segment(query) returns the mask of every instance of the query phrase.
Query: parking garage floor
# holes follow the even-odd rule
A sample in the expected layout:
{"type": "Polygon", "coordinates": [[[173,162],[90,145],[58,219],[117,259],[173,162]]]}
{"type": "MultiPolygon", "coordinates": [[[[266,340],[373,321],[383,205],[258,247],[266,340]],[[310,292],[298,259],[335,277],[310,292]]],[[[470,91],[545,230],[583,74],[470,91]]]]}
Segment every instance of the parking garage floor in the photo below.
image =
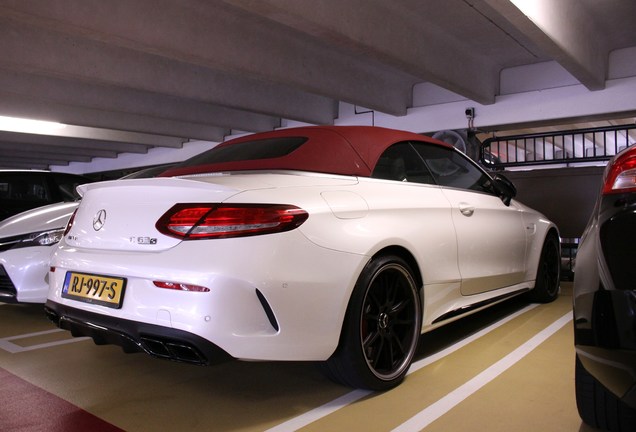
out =
{"type": "Polygon", "coordinates": [[[423,335],[417,357],[404,383],[393,391],[376,393],[350,389],[333,383],[323,377],[314,365],[305,363],[231,362],[211,367],[201,367],[155,359],[142,354],[124,354],[117,346],[95,346],[91,340],[73,338],[66,332],[56,329],[45,317],[41,305],[0,305],[0,431],[155,431],[159,430],[246,431],[457,431],[593,431],[581,423],[576,410],[574,391],[574,355],[571,314],[571,284],[563,282],[561,296],[553,304],[537,305],[513,300],[423,335]]]}

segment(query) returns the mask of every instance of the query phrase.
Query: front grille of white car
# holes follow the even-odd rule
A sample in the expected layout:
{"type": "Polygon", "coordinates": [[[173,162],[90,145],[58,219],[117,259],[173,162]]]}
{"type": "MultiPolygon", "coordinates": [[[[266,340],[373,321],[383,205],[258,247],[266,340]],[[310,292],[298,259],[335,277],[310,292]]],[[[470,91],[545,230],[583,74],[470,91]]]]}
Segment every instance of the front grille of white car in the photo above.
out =
{"type": "Polygon", "coordinates": [[[4,267],[0,264],[0,301],[4,301],[7,302],[11,300],[15,300],[17,295],[17,291],[13,283],[7,273],[4,267]]]}

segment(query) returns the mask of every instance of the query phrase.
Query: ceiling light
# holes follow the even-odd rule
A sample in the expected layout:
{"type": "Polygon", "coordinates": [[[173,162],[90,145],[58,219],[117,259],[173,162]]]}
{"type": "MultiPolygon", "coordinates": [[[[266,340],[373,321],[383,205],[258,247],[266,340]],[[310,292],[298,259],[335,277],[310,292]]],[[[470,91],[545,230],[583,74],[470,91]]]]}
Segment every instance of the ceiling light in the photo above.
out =
{"type": "Polygon", "coordinates": [[[0,116],[0,130],[7,131],[25,133],[45,134],[60,130],[66,127],[66,125],[61,123],[37,120],[10,117],[0,116]]]}

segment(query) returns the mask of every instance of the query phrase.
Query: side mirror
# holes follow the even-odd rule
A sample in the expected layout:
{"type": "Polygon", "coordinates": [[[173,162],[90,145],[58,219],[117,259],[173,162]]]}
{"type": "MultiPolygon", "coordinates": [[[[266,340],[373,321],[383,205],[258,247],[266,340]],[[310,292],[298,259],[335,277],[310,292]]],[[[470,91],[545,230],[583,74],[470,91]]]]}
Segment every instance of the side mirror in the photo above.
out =
{"type": "Polygon", "coordinates": [[[500,197],[505,205],[509,206],[512,199],[516,196],[517,192],[516,188],[512,182],[502,174],[497,173],[493,177],[494,185],[500,197]]]}

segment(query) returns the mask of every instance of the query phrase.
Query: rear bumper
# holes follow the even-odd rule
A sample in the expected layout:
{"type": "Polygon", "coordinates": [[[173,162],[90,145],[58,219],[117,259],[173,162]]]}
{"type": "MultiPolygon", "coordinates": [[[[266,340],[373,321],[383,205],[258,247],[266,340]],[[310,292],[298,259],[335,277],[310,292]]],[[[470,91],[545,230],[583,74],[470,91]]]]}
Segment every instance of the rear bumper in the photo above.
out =
{"type": "Polygon", "coordinates": [[[231,356],[214,344],[196,335],[181,330],[155,325],[106,316],[68,307],[49,300],[45,306],[45,311],[49,319],[59,327],[69,331],[76,337],[91,337],[97,345],[111,344],[120,346],[125,353],[144,352],[155,357],[200,365],[208,365],[230,360],[231,356]]]}
{"type": "Polygon", "coordinates": [[[104,326],[117,331],[117,322],[131,322],[126,326],[149,325],[174,330],[179,338],[185,333],[197,336],[222,349],[234,358],[245,360],[315,361],[327,359],[337,347],[343,318],[353,285],[368,257],[338,252],[316,246],[296,230],[278,234],[275,242],[268,236],[186,242],[162,253],[140,253],[82,250],[61,245],[56,251],[51,262],[49,301],[67,308],[56,312],[76,319],[75,310],[109,318],[104,326]],[[69,271],[125,278],[126,284],[120,307],[112,308],[63,297],[62,292],[66,275],[69,271]],[[177,282],[210,288],[208,292],[194,292],[158,288],[153,281],[177,282]]]}

